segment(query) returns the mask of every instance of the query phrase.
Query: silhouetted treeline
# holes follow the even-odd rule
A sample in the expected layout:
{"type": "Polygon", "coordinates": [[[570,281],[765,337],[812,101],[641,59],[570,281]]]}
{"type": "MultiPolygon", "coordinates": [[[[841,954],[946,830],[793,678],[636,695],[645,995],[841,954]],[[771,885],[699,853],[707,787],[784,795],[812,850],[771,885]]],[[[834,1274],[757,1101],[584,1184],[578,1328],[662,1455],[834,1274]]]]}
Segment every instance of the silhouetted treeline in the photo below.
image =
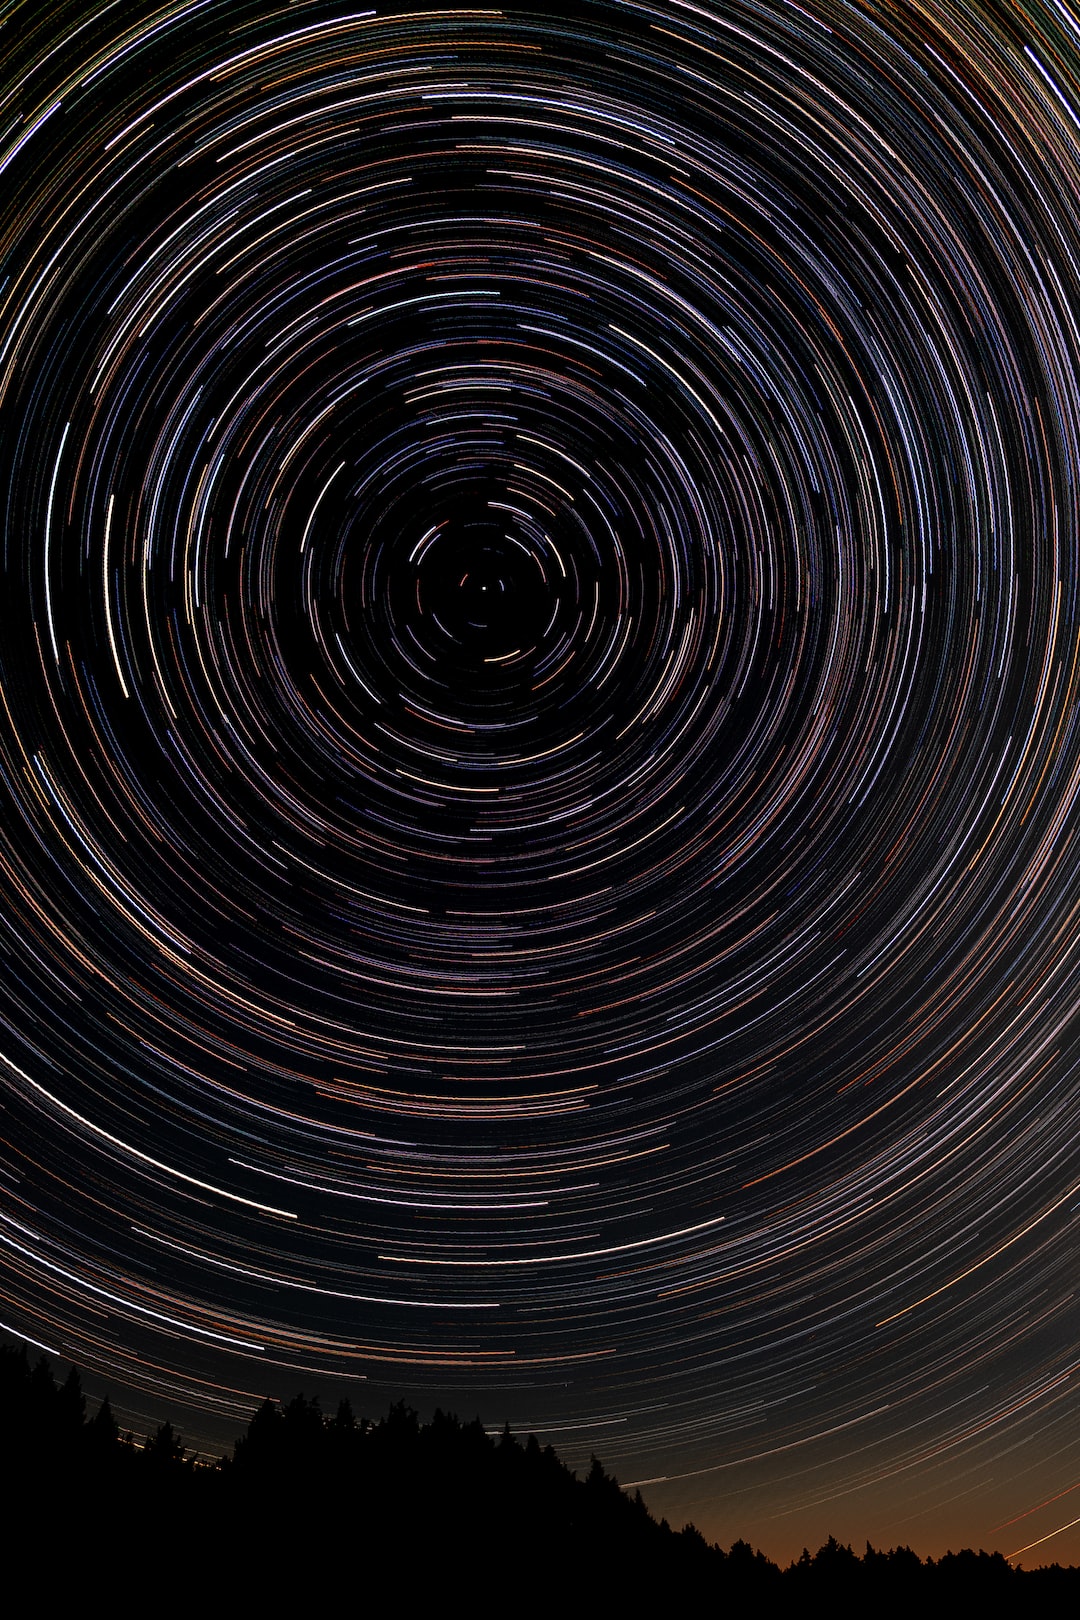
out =
{"type": "Polygon", "coordinates": [[[678,1531],[651,1516],[639,1495],[625,1493],[595,1458],[582,1480],[531,1435],[523,1444],[507,1430],[496,1440],[482,1425],[437,1412],[427,1424],[402,1403],[375,1422],[356,1417],[347,1401],[325,1416],[316,1400],[264,1401],[227,1458],[194,1458],[168,1421],[141,1443],[121,1434],[106,1399],[90,1417],[76,1369],[58,1385],[44,1357],[32,1367],[24,1351],[0,1347],[0,1441],[16,1501],[4,1520],[7,1556],[34,1565],[40,1582],[79,1580],[104,1557],[190,1592],[292,1596],[330,1590],[348,1607],[368,1608],[376,1587],[462,1595],[487,1589],[490,1600],[511,1581],[517,1607],[528,1597],[554,1602],[575,1590],[692,1604],[692,1613],[721,1613],[730,1601],[764,1601],[779,1613],[812,1597],[870,1603],[886,1611],[915,1602],[986,1603],[1019,1611],[1080,1596],[1080,1570],[1056,1566],[1021,1572],[999,1555],[967,1550],[924,1562],[907,1547],[858,1554],[832,1539],[783,1570],[741,1540],[725,1552],[689,1525],[678,1531]]]}

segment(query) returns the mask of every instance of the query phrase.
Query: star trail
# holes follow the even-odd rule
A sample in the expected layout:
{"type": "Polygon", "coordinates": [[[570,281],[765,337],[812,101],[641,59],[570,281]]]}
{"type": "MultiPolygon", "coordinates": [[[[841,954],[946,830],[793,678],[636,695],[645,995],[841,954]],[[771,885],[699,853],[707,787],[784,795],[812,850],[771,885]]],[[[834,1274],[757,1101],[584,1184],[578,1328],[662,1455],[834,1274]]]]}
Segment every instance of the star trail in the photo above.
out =
{"type": "Polygon", "coordinates": [[[326,1389],[375,1410],[397,1394],[519,1424],[641,1480],[659,1509],[774,1546],[809,1521],[931,1546],[941,1524],[1008,1552],[1045,1535],[1047,1556],[1080,1556],[1068,1491],[1080,1480],[1078,1263],[1080,635],[1080,11],[1067,4],[628,0],[538,9],[121,3],[6,8],[0,105],[0,1136],[0,1319],[4,1328],[77,1363],[136,1423],[167,1408],[194,1434],[228,1435],[266,1392],[326,1389]]]}

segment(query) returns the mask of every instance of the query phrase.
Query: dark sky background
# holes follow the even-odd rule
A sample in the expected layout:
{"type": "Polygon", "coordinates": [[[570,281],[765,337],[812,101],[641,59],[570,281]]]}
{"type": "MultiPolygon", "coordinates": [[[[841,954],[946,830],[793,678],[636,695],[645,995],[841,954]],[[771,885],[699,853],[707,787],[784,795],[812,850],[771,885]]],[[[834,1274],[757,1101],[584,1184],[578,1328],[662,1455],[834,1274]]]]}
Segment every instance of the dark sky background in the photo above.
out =
{"type": "Polygon", "coordinates": [[[1080,1271],[1078,1109],[1080,682],[1080,13],[1071,6],[638,0],[532,11],[127,1],[10,6],[0,36],[0,1077],[0,1321],[67,1361],[139,1431],[169,1414],[194,1444],[220,1448],[265,1394],[313,1393],[376,1415],[394,1397],[534,1430],[577,1465],[594,1450],[660,1512],[785,1557],[826,1534],[1080,1560],[1080,1271]]]}

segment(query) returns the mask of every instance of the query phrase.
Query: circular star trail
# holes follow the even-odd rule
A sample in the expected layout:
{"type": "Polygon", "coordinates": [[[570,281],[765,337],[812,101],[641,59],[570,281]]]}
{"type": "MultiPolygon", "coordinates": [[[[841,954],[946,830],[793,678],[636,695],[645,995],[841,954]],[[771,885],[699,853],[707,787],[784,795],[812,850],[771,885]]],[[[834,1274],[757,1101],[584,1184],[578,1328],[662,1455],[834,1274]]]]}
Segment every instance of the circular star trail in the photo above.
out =
{"type": "Polygon", "coordinates": [[[533,12],[202,3],[9,12],[0,151],[6,206],[0,241],[0,1040],[4,1101],[0,1260],[4,1324],[134,1392],[230,1422],[265,1390],[346,1380],[458,1399],[568,1433],[581,1423],[646,1475],[752,1466],[784,1502],[1039,1434],[1071,1391],[1075,1333],[1078,681],[1080,22],[1069,7],[626,3],[533,12]]]}

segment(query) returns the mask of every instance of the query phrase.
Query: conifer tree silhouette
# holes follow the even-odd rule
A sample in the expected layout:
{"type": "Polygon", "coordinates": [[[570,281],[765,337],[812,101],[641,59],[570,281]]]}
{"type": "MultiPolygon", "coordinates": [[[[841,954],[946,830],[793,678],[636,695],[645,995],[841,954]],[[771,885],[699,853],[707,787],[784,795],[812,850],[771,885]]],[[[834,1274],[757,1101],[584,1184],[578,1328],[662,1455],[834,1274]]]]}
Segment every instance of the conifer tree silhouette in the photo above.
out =
{"type": "Polygon", "coordinates": [[[172,1423],[166,1419],[153,1434],[148,1436],[144,1444],[142,1455],[145,1464],[159,1474],[175,1474],[186,1466],[188,1461],[181,1437],[174,1431],[172,1423]]]}
{"type": "MultiPolygon", "coordinates": [[[[305,1604],[317,1569],[342,1573],[359,1558],[396,1572],[403,1591],[422,1566],[443,1572],[471,1566],[514,1583],[527,1573],[531,1592],[553,1605],[575,1590],[590,1602],[649,1603],[674,1612],[708,1612],[727,1603],[775,1606],[808,1601],[892,1605],[914,1601],[1007,1612],[1043,1613],[1078,1605],[1080,1570],[1053,1566],[1025,1573],[1001,1556],[967,1549],[923,1562],[908,1546],[879,1552],[867,1541],[863,1557],[833,1537],[783,1570],[740,1539],[725,1553],[690,1524],[677,1531],[651,1515],[639,1491],[628,1495],[594,1455],[582,1480],[532,1434],[521,1442],[507,1423],[496,1433],[440,1410],[426,1423],[402,1400],[376,1422],[357,1418],[347,1399],[327,1418],[316,1395],[295,1394],[283,1406],[269,1397],[256,1408],[228,1458],[199,1468],[168,1419],[138,1448],[124,1440],[107,1396],[89,1419],[79,1371],[72,1366],[59,1386],[45,1356],[31,1365],[24,1347],[0,1349],[0,1440],[23,1489],[9,1519],[9,1545],[28,1553],[50,1530],[39,1503],[59,1494],[80,1513],[67,1542],[95,1548],[119,1529],[157,1568],[180,1555],[210,1583],[233,1580],[237,1602],[261,1593],[271,1607],[287,1585],[305,1604]],[[266,1549],[256,1568],[237,1559],[246,1546],[266,1549]],[[308,1551],[317,1545],[341,1554],[313,1564],[308,1551]]],[[[42,1542],[41,1568],[48,1567],[48,1542],[42,1542]]]]}

